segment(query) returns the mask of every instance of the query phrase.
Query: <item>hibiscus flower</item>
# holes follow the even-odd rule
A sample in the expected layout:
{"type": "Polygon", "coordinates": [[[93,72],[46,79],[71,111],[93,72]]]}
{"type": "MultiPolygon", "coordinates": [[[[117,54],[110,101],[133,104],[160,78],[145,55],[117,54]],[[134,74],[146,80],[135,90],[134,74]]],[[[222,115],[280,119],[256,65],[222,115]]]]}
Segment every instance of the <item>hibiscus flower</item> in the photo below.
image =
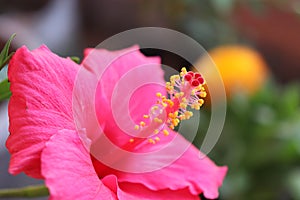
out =
{"type": "Polygon", "coordinates": [[[189,118],[192,114],[185,109],[189,105],[196,109],[204,102],[197,97],[203,93],[201,86],[203,79],[199,75],[183,70],[180,76],[174,76],[165,86],[159,57],[147,57],[142,54],[137,46],[118,51],[110,51],[98,49],[86,49],[84,61],[79,65],[68,58],[61,58],[50,51],[45,45],[37,49],[30,51],[25,47],[18,49],[9,63],[8,76],[11,86],[12,95],[9,104],[10,134],[6,144],[11,156],[9,171],[13,174],[23,172],[32,177],[45,179],[45,183],[49,189],[51,199],[199,199],[199,194],[203,194],[207,198],[213,199],[218,197],[218,190],[227,171],[227,167],[217,167],[208,157],[199,158],[200,152],[173,129],[182,120],[189,118]],[[183,91],[176,92],[180,84],[186,80],[185,92],[191,93],[193,101],[187,101],[183,91]],[[171,94],[171,98],[167,98],[167,93],[171,94]]]}

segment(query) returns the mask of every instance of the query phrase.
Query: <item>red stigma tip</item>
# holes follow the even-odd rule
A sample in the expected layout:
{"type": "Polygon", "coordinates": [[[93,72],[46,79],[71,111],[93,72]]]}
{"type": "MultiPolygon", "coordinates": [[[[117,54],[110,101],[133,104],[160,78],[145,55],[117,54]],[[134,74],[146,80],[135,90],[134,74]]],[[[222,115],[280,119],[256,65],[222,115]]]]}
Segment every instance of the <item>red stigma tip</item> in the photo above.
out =
{"type": "Polygon", "coordinates": [[[204,79],[202,77],[198,77],[197,80],[200,84],[203,84],[204,83],[204,79]]]}
{"type": "Polygon", "coordinates": [[[196,87],[200,85],[199,81],[195,79],[191,82],[192,87],[193,86],[196,87]]]}
{"type": "Polygon", "coordinates": [[[194,76],[195,79],[199,79],[197,78],[202,77],[201,74],[197,73],[195,73],[194,76]]]}
{"type": "Polygon", "coordinates": [[[184,77],[186,81],[190,81],[192,78],[193,77],[189,74],[186,74],[184,77]]]}
{"type": "Polygon", "coordinates": [[[193,77],[194,76],[194,72],[190,71],[186,74],[189,75],[193,77]]]}

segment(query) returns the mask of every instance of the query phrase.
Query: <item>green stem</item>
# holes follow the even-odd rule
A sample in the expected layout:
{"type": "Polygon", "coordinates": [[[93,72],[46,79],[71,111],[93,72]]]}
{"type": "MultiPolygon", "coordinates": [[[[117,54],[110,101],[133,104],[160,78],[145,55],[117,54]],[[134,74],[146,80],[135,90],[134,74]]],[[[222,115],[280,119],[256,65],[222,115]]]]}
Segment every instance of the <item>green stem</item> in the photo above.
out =
{"type": "Polygon", "coordinates": [[[36,185],[34,186],[29,186],[21,188],[7,189],[0,189],[0,198],[15,197],[22,197],[33,198],[37,197],[48,196],[49,194],[49,192],[46,186],[44,185],[36,185]]]}

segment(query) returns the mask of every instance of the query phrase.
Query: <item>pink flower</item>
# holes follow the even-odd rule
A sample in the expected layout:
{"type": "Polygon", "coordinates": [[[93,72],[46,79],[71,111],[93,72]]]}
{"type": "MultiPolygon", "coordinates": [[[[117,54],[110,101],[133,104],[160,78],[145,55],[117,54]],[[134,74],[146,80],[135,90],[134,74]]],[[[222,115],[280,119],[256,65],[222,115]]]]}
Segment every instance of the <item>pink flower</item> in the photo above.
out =
{"type": "MultiPolygon", "coordinates": [[[[32,177],[44,179],[53,199],[199,199],[198,195],[203,193],[205,197],[213,199],[218,197],[218,190],[227,171],[227,167],[219,167],[206,157],[199,159],[200,152],[182,137],[166,126],[159,130],[157,136],[149,136],[148,131],[145,139],[138,138],[133,132],[142,133],[134,129],[134,124],[139,124],[135,129],[141,129],[145,126],[155,132],[154,121],[145,116],[161,96],[166,94],[164,85],[163,72],[159,65],[160,59],[156,57],[146,57],[140,53],[138,47],[134,47],[115,52],[89,49],[85,51],[85,58],[82,64],[78,65],[69,59],[62,58],[53,54],[47,47],[43,46],[31,52],[25,47],[18,49],[9,64],[8,76],[11,83],[12,96],[9,103],[10,135],[7,141],[7,147],[11,154],[11,158],[9,170],[13,175],[23,172],[32,177]],[[146,84],[142,87],[134,87],[139,84],[149,81],[157,84],[146,84]],[[111,145],[121,147],[122,150],[114,149],[111,145]],[[132,94],[128,98],[128,93],[133,87],[132,94]],[[135,155],[143,155],[139,160],[135,155]],[[131,169],[138,170],[137,174],[131,169]],[[163,132],[169,137],[163,136],[163,132]]],[[[162,124],[167,124],[166,118],[162,124]]],[[[175,112],[168,109],[168,113],[175,112]]]]}

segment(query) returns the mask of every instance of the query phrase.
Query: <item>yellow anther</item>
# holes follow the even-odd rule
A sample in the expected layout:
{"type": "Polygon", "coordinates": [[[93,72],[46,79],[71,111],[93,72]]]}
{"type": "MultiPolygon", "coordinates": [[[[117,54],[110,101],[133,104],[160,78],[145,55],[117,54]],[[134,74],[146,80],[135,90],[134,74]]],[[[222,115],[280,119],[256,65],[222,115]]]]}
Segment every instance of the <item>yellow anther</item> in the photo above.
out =
{"type": "Polygon", "coordinates": [[[183,76],[187,73],[187,71],[185,67],[184,66],[181,70],[181,71],[180,75],[183,76]]]}
{"type": "Polygon", "coordinates": [[[128,141],[131,143],[135,142],[134,141],[134,139],[132,138],[128,141]]]}
{"type": "Polygon", "coordinates": [[[181,92],[179,93],[181,98],[182,97],[184,96],[184,92],[181,92]]]}
{"type": "Polygon", "coordinates": [[[139,125],[135,125],[134,128],[135,130],[139,130],[139,125]]]}
{"type": "Polygon", "coordinates": [[[173,81],[171,80],[177,81],[175,80],[180,80],[180,76],[178,75],[174,75],[172,76],[171,76],[170,80],[173,81]]]}
{"type": "Polygon", "coordinates": [[[197,91],[203,90],[201,89],[203,88],[202,85],[200,85],[195,88],[197,91]]]}
{"type": "Polygon", "coordinates": [[[140,126],[144,127],[146,125],[145,122],[141,121],[140,124],[140,126]]]}
{"type": "Polygon", "coordinates": [[[169,135],[169,131],[165,129],[164,128],[163,133],[166,137],[167,136],[169,135]]]}
{"type": "Polygon", "coordinates": [[[177,117],[178,115],[178,111],[173,112],[175,113],[169,113],[168,116],[169,118],[173,119],[177,117]]]}
{"type": "Polygon", "coordinates": [[[189,111],[186,111],[184,114],[186,118],[187,119],[188,119],[193,116],[193,113],[189,111]]]}
{"type": "Polygon", "coordinates": [[[180,115],[179,118],[181,120],[185,120],[186,119],[185,115],[180,115]]]}
{"type": "Polygon", "coordinates": [[[162,123],[162,119],[160,119],[156,117],[155,119],[154,117],[154,121],[158,123],[162,123]]]}
{"type": "Polygon", "coordinates": [[[169,104],[163,103],[162,102],[163,107],[167,107],[168,105],[169,104]]]}
{"type": "Polygon", "coordinates": [[[203,92],[200,92],[199,96],[200,94],[200,97],[204,98],[208,95],[207,94],[205,91],[201,91],[203,92]]]}
{"type": "Polygon", "coordinates": [[[204,100],[203,99],[199,99],[198,102],[201,106],[204,104],[204,100]]]}
{"type": "Polygon", "coordinates": [[[200,110],[200,105],[199,104],[195,104],[194,107],[195,110],[200,110]]]}
{"type": "Polygon", "coordinates": [[[154,134],[158,134],[159,132],[158,128],[157,130],[156,128],[154,131],[154,134]]]}
{"type": "Polygon", "coordinates": [[[169,131],[165,129],[164,128],[163,133],[165,136],[166,136],[170,135],[169,131]]]}
{"type": "Polygon", "coordinates": [[[175,96],[177,98],[181,97],[180,96],[180,93],[175,93],[174,97],[175,96]]]}
{"type": "Polygon", "coordinates": [[[184,103],[187,103],[188,102],[186,98],[185,97],[181,99],[183,100],[180,100],[184,103]]]}
{"type": "Polygon", "coordinates": [[[172,86],[166,86],[166,90],[169,91],[175,90],[174,89],[174,87],[172,86]]]}
{"type": "Polygon", "coordinates": [[[148,142],[151,144],[155,144],[156,143],[155,140],[154,141],[151,137],[149,140],[148,138],[148,142]]]}
{"type": "Polygon", "coordinates": [[[173,127],[177,126],[176,121],[174,119],[170,122],[175,126],[173,127]]]}
{"type": "Polygon", "coordinates": [[[179,124],[180,120],[176,118],[172,120],[172,123],[174,126],[175,127],[179,124]]]}
{"type": "Polygon", "coordinates": [[[160,141],[160,138],[158,137],[153,138],[156,140],[154,141],[160,141]]]}
{"type": "Polygon", "coordinates": [[[178,115],[178,111],[175,111],[174,114],[175,117],[179,116],[178,115]]]}
{"type": "Polygon", "coordinates": [[[191,105],[191,109],[192,108],[196,110],[199,110],[201,105],[199,104],[201,103],[196,102],[195,103],[191,105]]]}
{"type": "Polygon", "coordinates": [[[149,117],[149,115],[143,115],[143,118],[148,119],[149,117]]]}
{"type": "Polygon", "coordinates": [[[186,109],[187,108],[187,104],[185,103],[180,103],[180,108],[182,109],[186,109]]]}
{"type": "Polygon", "coordinates": [[[173,107],[174,106],[174,102],[170,100],[168,100],[168,103],[170,107],[173,107]]]}
{"type": "Polygon", "coordinates": [[[160,98],[162,95],[159,91],[157,94],[156,92],[156,96],[160,98]]]}

